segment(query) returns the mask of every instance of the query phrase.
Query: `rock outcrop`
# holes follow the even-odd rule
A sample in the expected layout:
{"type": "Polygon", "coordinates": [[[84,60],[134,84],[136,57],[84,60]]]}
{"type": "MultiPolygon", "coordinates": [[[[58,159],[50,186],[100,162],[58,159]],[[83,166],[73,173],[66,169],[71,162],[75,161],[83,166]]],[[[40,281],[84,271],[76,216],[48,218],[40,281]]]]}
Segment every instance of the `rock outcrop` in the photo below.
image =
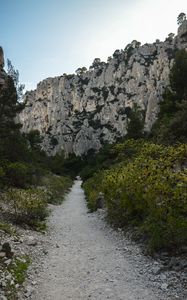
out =
{"type": "Polygon", "coordinates": [[[43,147],[48,153],[52,154],[62,150],[67,154],[73,152],[77,155],[82,155],[86,153],[91,149],[98,150],[104,142],[113,143],[118,139],[125,136],[127,132],[127,117],[129,109],[133,107],[135,103],[144,111],[145,117],[145,130],[149,132],[157,116],[159,107],[158,104],[162,99],[163,90],[169,85],[169,75],[175,53],[177,49],[182,49],[187,47],[187,20],[178,28],[178,35],[170,34],[163,43],[158,40],[154,43],[141,46],[139,42],[134,41],[123,50],[116,50],[111,58],[109,57],[107,63],[99,61],[101,60],[96,58],[88,71],[84,68],[78,69],[76,75],[65,75],[58,77],[45,79],[37,85],[37,89],[26,93],[25,98],[26,107],[20,114],[20,119],[23,126],[23,131],[27,132],[33,129],[39,130],[44,139],[43,143],[43,147]]]}
{"type": "Polygon", "coordinates": [[[5,83],[6,78],[7,76],[4,70],[4,55],[2,47],[0,47],[0,87],[2,87],[5,83]]]}

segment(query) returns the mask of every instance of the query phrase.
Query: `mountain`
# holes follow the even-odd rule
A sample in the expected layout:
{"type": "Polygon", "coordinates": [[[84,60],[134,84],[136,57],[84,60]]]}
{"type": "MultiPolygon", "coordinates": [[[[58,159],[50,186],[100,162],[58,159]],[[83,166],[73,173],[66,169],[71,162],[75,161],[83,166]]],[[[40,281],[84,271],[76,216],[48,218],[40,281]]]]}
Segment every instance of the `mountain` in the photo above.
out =
{"type": "Polygon", "coordinates": [[[22,129],[25,133],[31,130],[39,130],[43,138],[43,149],[50,154],[54,154],[59,151],[63,150],[65,154],[74,153],[77,155],[82,155],[86,153],[91,149],[98,150],[105,142],[112,143],[127,134],[128,112],[137,104],[139,108],[143,113],[145,120],[144,130],[149,132],[156,119],[159,109],[159,102],[162,101],[162,96],[165,89],[169,84],[169,75],[175,54],[177,50],[187,48],[187,21],[184,21],[178,29],[178,35],[169,34],[163,43],[157,39],[155,43],[141,45],[135,40],[123,50],[116,50],[111,58],[109,57],[107,63],[102,62],[97,57],[88,71],[85,67],[77,69],[77,74],[59,76],[54,78],[47,78],[38,84],[36,90],[25,93],[25,108],[19,115],[20,120],[23,125],[22,129]]]}

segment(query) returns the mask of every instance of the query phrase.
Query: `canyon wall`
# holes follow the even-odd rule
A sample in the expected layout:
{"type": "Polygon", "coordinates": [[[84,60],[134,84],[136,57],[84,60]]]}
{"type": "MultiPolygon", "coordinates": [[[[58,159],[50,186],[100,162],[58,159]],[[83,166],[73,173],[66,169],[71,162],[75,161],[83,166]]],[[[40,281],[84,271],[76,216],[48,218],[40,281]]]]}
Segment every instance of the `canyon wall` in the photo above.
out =
{"type": "Polygon", "coordinates": [[[169,75],[175,53],[179,49],[187,48],[187,21],[184,21],[182,25],[179,27],[177,35],[169,34],[164,42],[157,40],[152,44],[146,44],[141,46],[139,42],[134,41],[123,50],[116,50],[111,58],[109,57],[107,63],[99,61],[101,60],[96,58],[88,71],[84,68],[77,69],[77,74],[60,76],[53,78],[48,78],[39,83],[36,90],[27,92],[25,96],[25,108],[20,115],[20,120],[23,125],[22,130],[28,132],[33,129],[39,130],[43,138],[43,149],[50,154],[54,154],[59,151],[63,150],[65,154],[72,153],[79,155],[85,154],[88,150],[93,149],[98,150],[104,142],[113,143],[118,139],[125,136],[127,132],[127,118],[128,112],[136,103],[144,113],[145,117],[145,131],[149,131],[157,117],[159,106],[164,90],[169,84],[169,75]]]}

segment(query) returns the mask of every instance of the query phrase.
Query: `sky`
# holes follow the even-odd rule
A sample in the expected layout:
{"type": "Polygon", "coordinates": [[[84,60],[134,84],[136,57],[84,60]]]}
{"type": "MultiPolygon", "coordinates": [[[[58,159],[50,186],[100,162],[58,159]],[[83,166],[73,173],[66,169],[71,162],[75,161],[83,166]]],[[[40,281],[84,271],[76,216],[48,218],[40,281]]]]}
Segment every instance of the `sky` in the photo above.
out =
{"type": "Polygon", "coordinates": [[[20,82],[26,84],[26,90],[35,89],[38,82],[48,77],[60,76],[64,73],[71,74],[79,67],[85,67],[89,68],[95,58],[101,58],[101,60],[106,61],[108,56],[112,55],[116,49],[124,49],[126,45],[135,39],[139,41],[143,44],[147,42],[152,43],[157,39],[164,40],[170,32],[177,33],[177,16],[182,12],[187,13],[187,0],[75,0],[0,0],[0,46],[4,48],[5,59],[10,59],[14,67],[19,70],[20,78],[20,82]]]}

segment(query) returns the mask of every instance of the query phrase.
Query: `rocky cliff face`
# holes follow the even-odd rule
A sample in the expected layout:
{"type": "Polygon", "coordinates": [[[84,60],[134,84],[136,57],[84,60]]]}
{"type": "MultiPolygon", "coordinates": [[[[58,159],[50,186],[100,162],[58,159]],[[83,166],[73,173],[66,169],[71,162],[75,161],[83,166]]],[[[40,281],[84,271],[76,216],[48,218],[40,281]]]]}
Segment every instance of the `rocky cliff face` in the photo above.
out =
{"type": "Polygon", "coordinates": [[[5,84],[5,83],[7,76],[5,71],[4,70],[4,55],[2,47],[0,47],[0,88],[2,88],[5,84]]]}
{"type": "Polygon", "coordinates": [[[104,142],[114,143],[117,139],[126,135],[127,131],[127,112],[136,103],[145,113],[145,130],[149,131],[157,116],[158,110],[158,104],[162,99],[162,95],[165,87],[169,85],[169,75],[176,49],[187,48],[187,20],[178,28],[178,35],[169,34],[164,43],[158,40],[154,43],[141,46],[139,42],[134,41],[123,50],[116,50],[111,58],[109,57],[107,63],[95,59],[92,65],[88,71],[83,68],[77,69],[77,75],[65,75],[53,78],[48,78],[38,84],[36,90],[26,93],[25,98],[26,106],[20,115],[20,119],[23,126],[23,131],[27,132],[33,129],[39,130],[44,138],[43,147],[47,152],[53,154],[63,149],[66,154],[73,152],[77,155],[85,154],[90,149],[98,150],[104,142]]]}

